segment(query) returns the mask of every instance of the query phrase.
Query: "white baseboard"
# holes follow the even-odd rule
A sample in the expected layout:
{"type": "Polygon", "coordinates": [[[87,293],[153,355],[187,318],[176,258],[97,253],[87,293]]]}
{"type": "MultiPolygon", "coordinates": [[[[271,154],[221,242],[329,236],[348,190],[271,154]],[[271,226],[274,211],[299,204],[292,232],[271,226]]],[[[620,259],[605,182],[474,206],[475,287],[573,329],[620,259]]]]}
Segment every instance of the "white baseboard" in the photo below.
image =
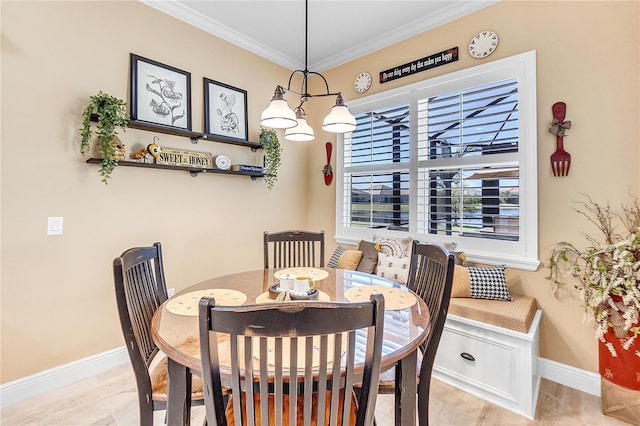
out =
{"type": "Polygon", "coordinates": [[[38,395],[70,384],[80,380],[111,369],[122,364],[129,362],[129,357],[125,346],[108,351],[60,366],[0,385],[0,409],[38,395]]]}
{"type": "MultiPolygon", "coordinates": [[[[111,350],[17,380],[0,385],[0,409],[38,395],[67,385],[110,369],[128,362],[129,358],[125,346],[111,350]]],[[[542,378],[600,397],[600,375],[540,357],[538,366],[542,378]]]]}
{"type": "Polygon", "coordinates": [[[541,377],[554,382],[600,397],[601,395],[601,378],[599,374],[580,369],[543,358],[539,358],[539,369],[541,377]]]}

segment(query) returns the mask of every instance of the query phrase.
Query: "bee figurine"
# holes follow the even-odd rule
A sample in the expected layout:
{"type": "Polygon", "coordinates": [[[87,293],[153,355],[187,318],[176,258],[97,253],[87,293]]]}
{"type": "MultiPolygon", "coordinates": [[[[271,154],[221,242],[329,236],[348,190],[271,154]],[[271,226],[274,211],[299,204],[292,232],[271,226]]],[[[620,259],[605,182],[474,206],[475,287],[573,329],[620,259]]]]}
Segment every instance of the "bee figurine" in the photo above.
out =
{"type": "Polygon", "coordinates": [[[141,149],[137,152],[131,154],[130,157],[140,162],[145,162],[145,163],[150,161],[146,155],[149,154],[155,159],[159,156],[162,151],[161,147],[155,143],[158,138],[154,136],[154,143],[149,144],[147,147],[141,149]]]}
{"type": "Polygon", "coordinates": [[[147,150],[154,158],[158,158],[161,152],[162,152],[162,148],[158,145],[154,143],[148,145],[147,150]]]}
{"type": "Polygon", "coordinates": [[[138,161],[138,162],[142,161],[143,162],[147,162],[146,154],[147,152],[146,148],[144,148],[139,151],[134,153],[132,153],[130,154],[130,158],[138,161]]]}

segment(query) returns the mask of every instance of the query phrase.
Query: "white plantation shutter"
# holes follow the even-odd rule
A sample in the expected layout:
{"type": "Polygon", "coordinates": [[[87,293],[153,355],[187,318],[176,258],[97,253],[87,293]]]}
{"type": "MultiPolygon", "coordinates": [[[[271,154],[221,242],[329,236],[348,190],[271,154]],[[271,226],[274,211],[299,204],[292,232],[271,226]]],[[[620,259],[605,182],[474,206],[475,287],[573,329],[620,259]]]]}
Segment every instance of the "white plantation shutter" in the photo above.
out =
{"type": "Polygon", "coordinates": [[[338,136],[336,235],[337,243],[357,244],[360,239],[372,240],[373,236],[406,237],[439,244],[454,244],[472,261],[535,270],[539,264],[537,249],[537,140],[535,52],[528,52],[347,102],[351,111],[356,116],[357,126],[354,132],[338,136]]]}
{"type": "Polygon", "coordinates": [[[343,226],[376,229],[403,229],[408,232],[409,218],[409,152],[410,144],[409,107],[407,103],[356,115],[356,130],[344,138],[344,167],[347,172],[344,176],[343,192],[345,211],[343,217],[343,226]]]}
{"type": "Polygon", "coordinates": [[[345,166],[376,165],[404,162],[409,163],[409,140],[410,134],[409,107],[407,103],[364,113],[356,116],[356,130],[349,134],[345,140],[345,153],[344,162],[345,166]]]}
{"type": "Polygon", "coordinates": [[[519,164],[518,159],[519,135],[518,80],[514,78],[418,100],[418,164],[417,231],[422,234],[458,235],[462,237],[513,240],[519,240],[519,164]]]}

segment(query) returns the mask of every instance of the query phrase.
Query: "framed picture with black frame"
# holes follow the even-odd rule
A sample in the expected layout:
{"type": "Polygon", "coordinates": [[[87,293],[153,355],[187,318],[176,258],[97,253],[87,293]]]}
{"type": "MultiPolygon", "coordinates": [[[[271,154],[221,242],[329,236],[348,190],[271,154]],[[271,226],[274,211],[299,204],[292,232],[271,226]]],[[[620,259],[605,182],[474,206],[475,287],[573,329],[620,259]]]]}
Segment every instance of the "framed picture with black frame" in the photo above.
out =
{"type": "Polygon", "coordinates": [[[140,121],[158,125],[191,131],[192,127],[191,94],[191,73],[130,53],[130,110],[131,120],[140,121]]]}
{"type": "Polygon", "coordinates": [[[204,77],[204,113],[205,133],[231,140],[244,141],[248,141],[247,100],[247,91],[209,79],[204,77]]]}

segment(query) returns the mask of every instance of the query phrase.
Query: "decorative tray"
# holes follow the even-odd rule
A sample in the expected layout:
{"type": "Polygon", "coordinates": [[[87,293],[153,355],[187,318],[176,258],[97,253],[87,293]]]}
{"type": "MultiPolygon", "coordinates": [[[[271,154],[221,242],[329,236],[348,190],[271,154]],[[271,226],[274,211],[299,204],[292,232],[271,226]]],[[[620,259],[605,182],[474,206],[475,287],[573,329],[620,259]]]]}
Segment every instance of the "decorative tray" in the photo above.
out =
{"type": "MultiPolygon", "coordinates": [[[[315,288],[311,288],[306,292],[302,293],[296,292],[289,290],[289,295],[291,300],[309,300],[318,299],[320,292],[315,288]]],[[[269,294],[270,298],[274,299],[278,297],[284,290],[280,288],[280,284],[275,284],[269,287],[269,294]]]]}

